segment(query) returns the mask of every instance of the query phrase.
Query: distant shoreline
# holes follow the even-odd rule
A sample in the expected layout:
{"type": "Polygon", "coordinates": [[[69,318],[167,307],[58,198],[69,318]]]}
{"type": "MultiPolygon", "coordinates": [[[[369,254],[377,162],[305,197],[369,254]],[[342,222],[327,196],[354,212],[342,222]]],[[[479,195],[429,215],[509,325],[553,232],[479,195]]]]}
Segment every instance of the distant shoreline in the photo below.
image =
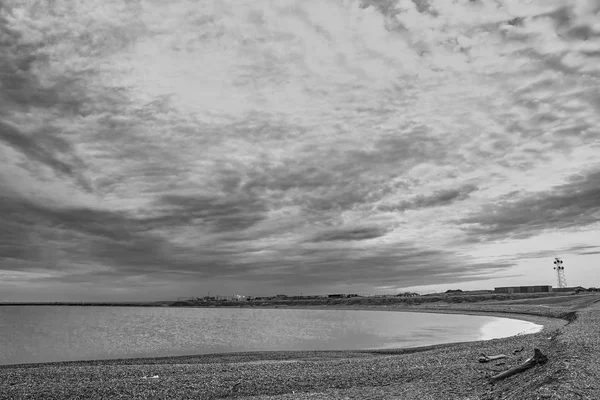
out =
{"type": "Polygon", "coordinates": [[[239,304],[216,305],[214,304],[174,305],[168,302],[140,303],[119,302],[111,303],[79,302],[68,303],[66,302],[50,303],[0,303],[0,306],[53,306],[76,307],[135,307],[168,308],[249,309],[288,309],[305,310],[376,311],[410,312],[485,316],[502,318],[517,319],[545,326],[553,319],[561,319],[564,313],[555,309],[524,308],[497,307],[502,302],[470,303],[449,303],[445,304],[429,303],[410,305],[402,301],[389,304],[380,304],[380,298],[366,298],[372,300],[374,304],[350,304],[338,301],[338,304],[317,304],[313,305],[300,302],[296,304],[292,301],[282,304],[275,304],[246,302],[239,304]]]}
{"type": "Polygon", "coordinates": [[[127,302],[111,303],[82,302],[6,302],[4,303],[0,303],[0,306],[94,306],[117,307],[133,307],[131,306],[140,307],[169,307],[169,305],[150,303],[131,303],[127,302]]]}
{"type": "Polygon", "coordinates": [[[210,308],[221,307],[244,308],[279,308],[305,306],[311,307],[321,306],[325,307],[384,306],[400,305],[405,306],[415,306],[443,302],[451,304],[463,303],[467,304],[485,302],[493,302],[509,300],[518,300],[570,296],[572,292],[551,292],[549,293],[507,294],[497,293],[476,294],[462,293],[456,293],[448,294],[444,293],[411,297],[395,296],[363,296],[348,298],[333,298],[323,297],[307,299],[295,299],[291,297],[286,298],[263,300],[244,300],[240,301],[223,299],[219,300],[208,300],[200,298],[193,300],[134,301],[112,302],[83,301],[65,302],[0,302],[0,306],[93,306],[116,307],[195,307],[210,308]]]}
{"type": "Polygon", "coordinates": [[[36,306],[87,307],[114,307],[183,308],[224,309],[274,309],[287,310],[319,310],[326,311],[330,310],[349,311],[377,311],[400,312],[425,313],[466,315],[495,317],[521,320],[545,326],[550,319],[559,319],[561,315],[545,315],[538,312],[516,311],[507,310],[499,311],[482,311],[470,309],[454,308],[448,309],[429,307],[419,307],[401,306],[397,307],[373,306],[333,306],[321,305],[311,306],[305,305],[291,306],[241,306],[237,307],[227,306],[184,306],[180,307],[174,306],[154,305],[110,304],[112,305],[100,304],[89,304],[67,303],[62,304],[32,303],[25,303],[23,304],[1,304],[0,306],[36,306]]]}

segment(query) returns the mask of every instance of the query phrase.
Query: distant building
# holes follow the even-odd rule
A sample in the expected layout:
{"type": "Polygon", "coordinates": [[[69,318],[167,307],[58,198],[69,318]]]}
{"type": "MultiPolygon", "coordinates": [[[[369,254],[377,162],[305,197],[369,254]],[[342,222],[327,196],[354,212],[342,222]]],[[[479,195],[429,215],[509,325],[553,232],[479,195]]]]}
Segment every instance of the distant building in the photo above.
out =
{"type": "Polygon", "coordinates": [[[494,290],[495,293],[509,293],[507,294],[516,293],[537,293],[552,292],[553,290],[552,286],[548,285],[541,285],[537,286],[526,286],[504,287],[496,287],[494,290]]]}
{"type": "Polygon", "coordinates": [[[276,297],[278,299],[287,299],[288,297],[287,295],[283,294],[277,294],[276,297]]]}
{"type": "Polygon", "coordinates": [[[576,286],[578,287],[572,287],[558,288],[554,288],[553,291],[556,292],[575,292],[586,291],[586,289],[580,286],[576,286]]]}
{"type": "Polygon", "coordinates": [[[330,294],[329,293],[328,298],[344,298],[347,296],[344,294],[330,294]]]}

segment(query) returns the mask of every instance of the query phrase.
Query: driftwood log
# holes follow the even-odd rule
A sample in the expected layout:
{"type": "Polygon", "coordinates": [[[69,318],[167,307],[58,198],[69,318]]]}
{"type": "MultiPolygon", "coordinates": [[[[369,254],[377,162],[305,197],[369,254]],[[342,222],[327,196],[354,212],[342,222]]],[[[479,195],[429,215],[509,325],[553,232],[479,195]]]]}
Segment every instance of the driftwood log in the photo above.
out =
{"type": "Polygon", "coordinates": [[[534,366],[543,364],[547,362],[547,356],[542,353],[539,349],[535,348],[534,351],[534,356],[528,359],[521,364],[507,370],[490,378],[490,382],[494,383],[500,380],[511,376],[524,371],[534,366]]]}
{"type": "Polygon", "coordinates": [[[498,355],[488,356],[482,353],[480,358],[478,359],[480,363],[484,363],[500,359],[508,357],[506,355],[502,354],[498,355]]]}

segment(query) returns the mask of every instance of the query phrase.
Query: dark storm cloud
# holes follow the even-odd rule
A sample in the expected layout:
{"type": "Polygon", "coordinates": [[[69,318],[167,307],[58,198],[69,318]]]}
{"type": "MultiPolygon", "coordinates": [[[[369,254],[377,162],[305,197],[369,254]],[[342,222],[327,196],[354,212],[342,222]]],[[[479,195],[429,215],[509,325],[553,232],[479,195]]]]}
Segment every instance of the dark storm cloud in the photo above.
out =
{"type": "MultiPolygon", "coordinates": [[[[46,243],[55,240],[62,241],[55,237],[61,232],[81,234],[95,240],[101,238],[115,242],[125,243],[135,239],[135,235],[127,226],[126,220],[121,216],[115,213],[81,208],[57,208],[43,205],[27,200],[4,196],[0,205],[0,257],[21,259],[31,261],[42,261],[40,252],[40,248],[46,243]]],[[[149,245],[147,250],[153,249],[149,245]]],[[[119,257],[118,253],[113,256],[119,257]]]]}
{"type": "Polygon", "coordinates": [[[268,165],[248,172],[249,177],[242,187],[245,192],[259,195],[269,192],[271,201],[280,204],[288,203],[303,207],[306,212],[323,212],[349,209],[358,204],[364,203],[372,189],[361,183],[360,171],[355,171],[356,166],[345,169],[340,164],[346,165],[348,154],[340,153],[338,157],[331,156],[332,165],[323,166],[310,159],[287,160],[280,165],[268,165]]]}
{"type": "MultiPolygon", "coordinates": [[[[101,272],[101,276],[125,276],[141,273],[158,273],[166,271],[194,271],[200,276],[206,272],[202,268],[212,270],[213,275],[218,268],[223,272],[227,265],[227,252],[206,248],[188,248],[176,245],[156,232],[149,232],[145,221],[128,216],[124,213],[73,207],[60,208],[47,206],[20,199],[4,197],[0,205],[0,258],[13,259],[32,262],[45,262],[43,248],[49,246],[64,250],[64,262],[72,262],[84,265],[96,263],[117,268],[111,272],[101,272]]],[[[32,265],[24,264],[23,269],[32,265]]]]}
{"type": "Polygon", "coordinates": [[[411,166],[416,161],[419,163],[425,160],[433,160],[442,161],[449,155],[448,144],[444,139],[430,136],[428,127],[417,125],[399,133],[389,134],[376,141],[372,150],[363,149],[350,151],[349,156],[354,164],[354,168],[359,168],[363,165],[368,165],[371,167],[383,166],[387,168],[391,166],[411,166]]]}
{"type": "MultiPolygon", "coordinates": [[[[5,217],[0,217],[0,258],[7,258],[26,261],[35,261],[39,259],[39,254],[31,249],[29,245],[31,230],[28,226],[13,222],[7,221],[5,217]]],[[[0,262],[0,269],[2,264],[0,262]]]]}
{"type": "MultiPolygon", "coordinates": [[[[383,235],[386,231],[373,227],[330,230],[305,243],[258,247],[250,241],[231,244],[226,241],[217,241],[212,244],[178,245],[169,240],[168,228],[189,228],[195,225],[183,217],[188,213],[219,233],[235,231],[249,227],[262,219],[253,214],[263,212],[264,208],[256,204],[239,201],[235,202],[196,196],[171,196],[162,196],[157,202],[177,211],[163,217],[163,224],[153,221],[156,225],[149,229],[148,220],[129,216],[124,213],[73,207],[57,208],[18,199],[3,198],[0,223],[4,228],[0,234],[0,256],[35,263],[45,262],[41,248],[50,243],[62,249],[66,261],[88,265],[98,264],[112,269],[98,271],[83,268],[81,273],[70,269],[68,277],[51,277],[43,279],[67,282],[115,281],[121,278],[159,279],[166,274],[169,280],[202,279],[228,279],[258,283],[270,282],[285,287],[310,285],[315,289],[360,283],[370,286],[397,284],[406,286],[423,284],[444,283],[479,277],[508,268],[510,264],[479,264],[459,257],[452,252],[428,249],[405,243],[383,244],[355,249],[352,244],[383,235]],[[254,252],[267,249],[270,255],[257,259],[252,258],[254,252]]],[[[32,264],[23,264],[22,269],[26,269],[32,264]]],[[[62,268],[59,262],[55,269],[62,268]]]]}
{"type": "Polygon", "coordinates": [[[552,191],[546,191],[527,195],[512,201],[508,199],[486,205],[470,216],[461,220],[461,223],[474,225],[463,228],[467,233],[480,238],[490,240],[512,237],[526,238],[540,233],[547,230],[556,230],[587,226],[600,222],[600,171],[593,171],[583,175],[573,176],[568,183],[555,187],[552,191]]]}
{"type": "Polygon", "coordinates": [[[372,239],[386,235],[386,231],[380,227],[359,227],[357,228],[347,228],[327,231],[318,235],[311,240],[313,242],[342,241],[356,241],[372,239]]]}
{"type": "Polygon", "coordinates": [[[104,266],[109,266],[115,269],[109,272],[92,273],[89,279],[107,277],[134,277],[138,275],[144,275],[158,277],[167,273],[177,275],[192,272],[196,278],[202,278],[206,276],[212,277],[227,273],[229,266],[228,259],[229,253],[200,247],[192,248],[175,245],[160,235],[138,232],[126,241],[116,241],[93,238],[87,241],[89,248],[87,255],[88,260],[93,260],[104,266]]]}
{"type": "Polygon", "coordinates": [[[32,69],[36,64],[38,67],[46,65],[48,58],[40,49],[45,45],[41,41],[37,43],[23,38],[22,34],[9,26],[9,22],[6,17],[0,14],[0,36],[2,40],[0,47],[0,98],[0,115],[6,114],[12,109],[27,109],[32,107],[53,108],[58,108],[63,112],[76,112],[80,106],[79,93],[72,84],[76,80],[74,75],[64,77],[49,84],[43,85],[32,69]]]}
{"type": "Polygon", "coordinates": [[[148,218],[142,221],[150,226],[171,225],[190,225],[195,224],[208,227],[211,231],[216,233],[241,231],[249,228],[266,218],[266,207],[259,199],[244,195],[237,195],[232,194],[224,197],[205,196],[163,195],[154,205],[159,209],[164,209],[163,215],[153,218],[148,218]]]}
{"type": "MultiPolygon", "coordinates": [[[[286,202],[302,207],[307,213],[335,212],[354,209],[363,205],[370,208],[374,202],[393,192],[396,188],[390,186],[389,180],[400,175],[426,159],[434,158],[442,162],[447,155],[447,143],[440,139],[429,137],[427,128],[418,125],[406,129],[399,133],[382,135],[371,148],[366,149],[359,143],[347,143],[334,147],[317,144],[306,144],[294,158],[283,160],[274,165],[266,163],[246,172],[248,177],[241,186],[244,191],[258,195],[268,191],[271,199],[276,203],[286,202]]],[[[475,189],[471,187],[463,187],[453,191],[442,191],[436,194],[440,203],[452,201],[449,197],[464,198],[475,189]]],[[[415,201],[425,207],[434,206],[429,204],[430,200],[423,198],[415,201]]]]}
{"type": "Polygon", "coordinates": [[[78,173],[78,169],[82,168],[83,163],[79,158],[75,156],[71,145],[65,140],[55,135],[51,128],[41,132],[37,132],[36,136],[27,135],[23,133],[16,127],[2,121],[0,121],[0,142],[25,155],[27,159],[41,163],[48,166],[58,173],[68,177],[76,177],[81,184],[86,182],[78,173]],[[65,158],[71,162],[66,162],[60,159],[65,158]]]}
{"type": "Polygon", "coordinates": [[[399,204],[393,205],[382,205],[378,206],[378,210],[386,212],[401,211],[412,209],[428,208],[448,205],[468,198],[471,193],[477,190],[477,187],[473,185],[466,185],[459,188],[451,189],[445,189],[437,191],[433,194],[428,196],[420,195],[410,200],[400,202],[399,204]]]}
{"type": "MultiPolygon", "coordinates": [[[[347,247],[319,249],[297,249],[288,251],[300,258],[302,262],[295,265],[288,265],[280,275],[275,268],[268,278],[274,283],[284,286],[316,286],[330,287],[343,285],[364,284],[371,286],[413,286],[427,284],[450,283],[473,279],[481,279],[488,275],[510,268],[513,263],[477,263],[448,251],[424,249],[409,243],[396,243],[392,245],[382,245],[366,248],[355,248],[347,247]],[[288,278],[291,271],[294,275],[294,280],[288,278]]],[[[273,261],[273,267],[277,265],[286,265],[284,261],[273,261]]]]}
{"type": "Polygon", "coordinates": [[[85,208],[77,208],[71,207],[61,208],[44,205],[28,200],[9,197],[4,197],[0,206],[3,220],[20,224],[34,226],[38,223],[52,227],[74,231],[93,236],[102,237],[117,241],[131,238],[130,228],[127,220],[122,214],[115,212],[85,208]]]}
{"type": "Polygon", "coordinates": [[[78,157],[71,143],[65,139],[63,130],[53,125],[56,115],[63,116],[78,114],[85,101],[85,96],[76,74],[56,78],[42,83],[38,75],[39,71],[48,68],[48,58],[42,50],[43,42],[35,42],[8,26],[8,20],[0,15],[0,145],[4,145],[25,156],[26,160],[34,163],[24,162],[23,166],[30,170],[35,169],[35,164],[41,164],[50,168],[56,173],[73,180],[82,188],[89,191],[89,184],[81,172],[85,167],[82,159],[78,157]],[[18,125],[22,121],[33,126],[41,122],[35,129],[27,129],[18,125]],[[13,118],[20,112],[31,113],[31,118],[13,118]],[[52,114],[45,114],[51,110],[52,114]]]}

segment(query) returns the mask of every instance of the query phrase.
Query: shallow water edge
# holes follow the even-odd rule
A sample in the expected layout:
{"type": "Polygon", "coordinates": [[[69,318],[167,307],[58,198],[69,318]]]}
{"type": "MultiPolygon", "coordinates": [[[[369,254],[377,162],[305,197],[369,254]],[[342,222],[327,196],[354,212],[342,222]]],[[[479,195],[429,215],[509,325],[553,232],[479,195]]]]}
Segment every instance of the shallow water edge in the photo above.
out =
{"type": "Polygon", "coordinates": [[[0,367],[55,365],[83,365],[120,364],[163,364],[184,362],[192,359],[196,362],[215,360],[222,362],[232,358],[241,357],[245,359],[249,357],[254,360],[270,359],[274,356],[277,360],[281,356],[296,358],[308,354],[312,357],[322,358],[337,357],[347,357],[353,354],[406,354],[467,343],[475,343],[500,340],[512,337],[532,335],[544,331],[550,325],[554,329],[568,322],[555,317],[511,312],[471,310],[427,309],[421,308],[415,309],[383,307],[379,306],[359,307],[335,307],[323,306],[309,307],[303,306],[301,307],[259,307],[263,308],[275,308],[313,310],[380,311],[418,313],[451,314],[496,317],[530,322],[540,326],[538,330],[511,336],[505,336],[479,340],[448,342],[444,343],[399,347],[395,346],[375,349],[344,349],[322,350],[259,350],[245,351],[213,352],[197,354],[138,357],[101,358],[67,361],[59,361],[5,364],[0,367]]]}

